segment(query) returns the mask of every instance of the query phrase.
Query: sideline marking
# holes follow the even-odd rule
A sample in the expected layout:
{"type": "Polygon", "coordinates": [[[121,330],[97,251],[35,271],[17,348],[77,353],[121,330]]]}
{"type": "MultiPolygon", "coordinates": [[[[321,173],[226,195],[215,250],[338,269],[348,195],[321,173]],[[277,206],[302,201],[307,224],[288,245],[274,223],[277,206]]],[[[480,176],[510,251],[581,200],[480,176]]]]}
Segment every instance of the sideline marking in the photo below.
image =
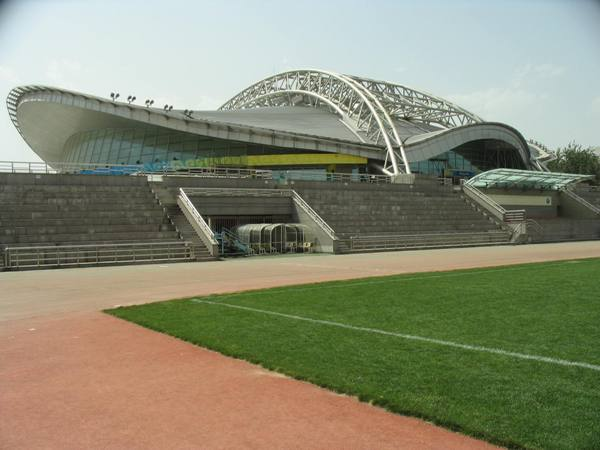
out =
{"type": "Polygon", "coordinates": [[[574,361],[536,355],[526,354],[489,347],[465,344],[414,335],[398,333],[371,328],[355,326],[338,322],[329,321],[288,314],[225,303],[196,299],[192,299],[191,302],[225,307],[270,315],[296,320],[325,325],[333,326],[341,328],[400,338],[410,340],[423,342],[466,350],[497,354],[510,357],[565,366],[576,367],[600,371],[600,365],[574,361]]]}
{"type": "Polygon", "coordinates": [[[272,294],[289,292],[292,288],[294,293],[308,291],[324,289],[333,289],[369,285],[392,283],[397,283],[407,281],[424,280],[451,277],[458,277],[490,273],[525,270],[532,269],[531,265],[540,264],[544,264],[545,267],[552,267],[575,263],[582,263],[596,260],[597,257],[572,260],[555,261],[543,262],[545,261],[521,264],[514,264],[506,266],[491,266],[478,270],[472,270],[475,268],[462,268],[445,271],[434,272],[400,273],[385,275],[377,275],[368,277],[363,281],[356,281],[352,278],[344,280],[329,280],[309,283],[295,284],[271,288],[265,288],[248,290],[244,291],[220,294],[210,294],[206,297],[217,297],[221,299],[240,296],[248,294],[253,294],[259,291],[266,291],[267,294],[272,294]],[[434,275],[425,275],[428,273],[434,273],[434,275]]]}

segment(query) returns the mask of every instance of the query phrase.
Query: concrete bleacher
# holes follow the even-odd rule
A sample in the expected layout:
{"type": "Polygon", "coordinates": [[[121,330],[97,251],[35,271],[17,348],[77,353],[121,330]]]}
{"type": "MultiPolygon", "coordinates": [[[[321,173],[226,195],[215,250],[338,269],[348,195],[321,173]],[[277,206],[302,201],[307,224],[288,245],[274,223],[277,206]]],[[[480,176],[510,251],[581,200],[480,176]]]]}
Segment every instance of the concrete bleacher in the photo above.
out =
{"type": "Polygon", "coordinates": [[[305,183],[296,183],[295,188],[304,199],[333,229],[341,240],[340,251],[355,251],[381,250],[396,248],[441,247],[459,245],[480,245],[507,244],[510,239],[510,233],[504,230],[496,223],[469,205],[453,187],[440,185],[437,180],[422,177],[413,185],[363,185],[359,183],[355,185],[331,185],[324,189],[315,184],[305,183]]]}
{"type": "Polygon", "coordinates": [[[541,243],[544,242],[560,242],[569,241],[592,240],[600,239],[600,220],[596,219],[579,219],[559,217],[553,218],[535,219],[537,227],[528,227],[530,230],[531,242],[541,243]]]}
{"type": "Polygon", "coordinates": [[[125,262],[132,258],[140,261],[155,260],[190,260],[205,256],[199,248],[195,254],[189,250],[189,244],[184,242],[150,189],[146,177],[125,176],[69,175],[16,174],[0,174],[0,248],[10,248],[12,252],[24,254],[26,248],[43,248],[41,264],[53,265],[52,261],[61,256],[66,266],[92,263],[94,250],[102,255],[100,263],[113,259],[125,262]],[[51,250],[64,247],[63,254],[51,250]]]}

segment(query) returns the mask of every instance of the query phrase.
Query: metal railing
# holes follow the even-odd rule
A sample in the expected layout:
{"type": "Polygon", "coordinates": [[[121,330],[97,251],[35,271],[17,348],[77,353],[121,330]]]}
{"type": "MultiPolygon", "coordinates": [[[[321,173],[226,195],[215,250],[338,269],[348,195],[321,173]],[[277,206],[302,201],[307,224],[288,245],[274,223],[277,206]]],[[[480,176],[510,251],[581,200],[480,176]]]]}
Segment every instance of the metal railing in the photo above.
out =
{"type": "Polygon", "coordinates": [[[248,188],[250,189],[240,188],[189,188],[185,187],[185,193],[189,196],[208,196],[231,197],[290,197],[292,196],[292,191],[288,189],[248,188]]]}
{"type": "Polygon", "coordinates": [[[338,239],[336,235],[334,230],[325,222],[313,208],[309,205],[305,201],[296,191],[292,190],[292,198],[295,204],[301,209],[334,241],[338,239]]]}
{"type": "Polygon", "coordinates": [[[272,180],[280,182],[305,181],[316,181],[323,182],[388,184],[392,182],[392,178],[386,175],[335,173],[328,173],[308,170],[302,171],[275,171],[267,169],[257,169],[226,167],[190,167],[183,161],[165,162],[142,164],[117,164],[95,163],[59,162],[30,162],[0,161],[0,173],[58,174],[80,174],[87,175],[91,174],[106,175],[145,175],[186,176],[217,178],[272,180]]]}
{"type": "Polygon", "coordinates": [[[462,187],[464,194],[474,201],[499,220],[506,223],[520,222],[525,220],[525,210],[507,210],[491,198],[476,188],[467,184],[463,184],[462,187]]]}
{"type": "Polygon", "coordinates": [[[339,241],[348,248],[341,248],[342,252],[346,251],[351,252],[385,250],[398,250],[411,248],[442,247],[473,246],[502,244],[508,242],[509,235],[505,232],[496,232],[464,233],[441,233],[401,235],[381,235],[353,236],[339,241]]]}
{"type": "Polygon", "coordinates": [[[18,173],[41,174],[82,174],[129,175],[143,173],[143,165],[113,165],[101,164],[79,163],[67,163],[61,162],[57,163],[0,161],[0,173],[18,173]]]}
{"type": "Polygon", "coordinates": [[[289,189],[263,189],[223,188],[180,188],[181,192],[185,189],[185,193],[192,196],[198,195],[207,196],[226,196],[231,197],[235,196],[266,197],[291,197],[295,204],[305,212],[331,239],[336,240],[337,238],[334,231],[318,214],[314,209],[307,204],[304,200],[295,190],[289,189]]]}
{"type": "Polygon", "coordinates": [[[527,228],[526,229],[527,233],[529,233],[529,230],[533,230],[535,233],[539,234],[543,234],[544,229],[543,228],[538,222],[532,219],[528,219],[523,223],[525,223],[527,228]]]}
{"type": "Polygon", "coordinates": [[[180,188],[177,203],[187,219],[207,248],[212,256],[218,256],[218,249],[219,245],[214,233],[186,194],[182,187],[180,188]]]}
{"type": "Polygon", "coordinates": [[[577,202],[581,205],[595,213],[596,215],[600,215],[600,208],[599,208],[582,197],[576,194],[572,191],[568,189],[563,189],[565,190],[560,191],[565,194],[572,199],[577,202]]]}
{"type": "Polygon", "coordinates": [[[8,246],[4,250],[4,264],[6,269],[62,267],[111,264],[119,264],[194,260],[194,252],[191,243],[186,241],[169,241],[166,242],[126,243],[69,245],[13,247],[8,246]]]}
{"type": "Polygon", "coordinates": [[[392,183],[392,177],[386,175],[342,173],[327,173],[320,171],[309,171],[311,170],[297,171],[292,170],[279,172],[279,179],[290,181],[313,181],[336,182],[340,183],[347,182],[358,183],[387,184],[392,183]]]}
{"type": "Polygon", "coordinates": [[[153,167],[143,166],[143,173],[148,174],[172,176],[188,176],[212,178],[222,178],[271,180],[272,178],[272,170],[253,169],[226,167],[187,167],[183,165],[166,165],[162,168],[159,166],[155,168],[153,167]]]}
{"type": "Polygon", "coordinates": [[[220,241],[221,247],[221,254],[235,255],[240,254],[251,255],[255,253],[254,249],[250,246],[244,242],[240,240],[239,236],[227,228],[223,227],[220,233],[215,233],[216,238],[217,236],[217,241],[220,241]],[[231,248],[234,248],[235,250],[231,252],[231,248]]]}

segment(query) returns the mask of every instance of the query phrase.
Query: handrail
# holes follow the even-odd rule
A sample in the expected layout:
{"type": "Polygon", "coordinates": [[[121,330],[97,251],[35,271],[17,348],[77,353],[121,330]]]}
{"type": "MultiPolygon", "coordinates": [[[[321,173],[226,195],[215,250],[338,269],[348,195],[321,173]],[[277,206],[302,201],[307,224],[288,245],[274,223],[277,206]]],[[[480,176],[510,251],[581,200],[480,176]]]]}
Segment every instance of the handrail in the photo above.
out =
{"type": "Polygon", "coordinates": [[[534,231],[540,234],[544,233],[543,232],[543,227],[536,221],[532,219],[527,219],[525,222],[528,230],[530,226],[534,229],[534,231]]]}
{"type": "Polygon", "coordinates": [[[314,170],[288,170],[275,172],[269,169],[257,169],[229,167],[198,167],[188,166],[185,161],[162,162],[142,164],[93,163],[65,162],[35,162],[13,161],[0,161],[0,173],[58,174],[79,174],[136,175],[191,176],[197,177],[270,180],[283,182],[294,181],[343,182],[385,184],[392,183],[392,178],[386,175],[366,174],[331,173],[314,170]]]}
{"type": "Polygon", "coordinates": [[[407,248],[419,246],[427,247],[448,246],[496,244],[500,241],[489,241],[489,237],[494,237],[507,236],[506,232],[496,231],[494,232],[456,232],[417,234],[368,235],[351,236],[340,241],[346,244],[350,251],[365,250],[379,250],[407,248]],[[482,240],[474,240],[474,238],[487,238],[482,240]],[[447,242],[449,238],[452,242],[447,242]]]}
{"type": "Polygon", "coordinates": [[[188,176],[212,178],[233,178],[237,179],[242,178],[249,179],[272,180],[272,171],[267,169],[255,169],[228,167],[188,167],[183,164],[164,164],[158,163],[154,165],[143,166],[143,173],[148,175],[155,174],[167,176],[188,176]]]}
{"type": "Polygon", "coordinates": [[[498,203],[475,187],[467,184],[462,185],[463,192],[470,198],[475,201],[502,222],[520,222],[525,220],[525,210],[507,210],[498,203]]]}
{"type": "Polygon", "coordinates": [[[501,231],[495,231],[465,232],[456,232],[448,231],[450,232],[445,232],[410,234],[391,234],[369,235],[357,235],[348,237],[348,239],[357,241],[361,240],[378,239],[392,239],[415,238],[442,237],[453,236],[469,236],[484,235],[488,236],[495,233],[502,234],[505,232],[501,231]]]}
{"type": "Polygon", "coordinates": [[[292,194],[292,198],[295,204],[303,210],[333,241],[338,240],[334,230],[323,220],[313,208],[309,205],[305,201],[295,190],[291,190],[292,194]]]}
{"type": "Polygon", "coordinates": [[[599,208],[582,197],[576,194],[572,191],[568,189],[564,189],[560,192],[566,193],[565,194],[575,201],[579,203],[583,206],[592,211],[597,215],[600,215],[600,208],[599,208]]]}
{"type": "Polygon", "coordinates": [[[272,197],[292,197],[291,190],[287,189],[247,188],[203,188],[187,188],[186,186],[185,191],[188,196],[200,195],[205,196],[226,196],[230,197],[241,196],[272,197]]]}
{"type": "Polygon", "coordinates": [[[98,248],[129,247],[166,246],[176,244],[182,244],[190,245],[191,241],[182,241],[178,240],[176,241],[139,242],[121,243],[89,244],[73,244],[55,245],[47,244],[43,245],[21,246],[11,246],[9,243],[4,249],[5,251],[12,250],[12,251],[48,249],[52,250],[57,248],[62,249],[81,248],[85,249],[98,248]]]}
{"type": "Polygon", "coordinates": [[[186,194],[182,187],[181,189],[180,187],[177,202],[186,217],[198,235],[204,243],[212,256],[218,256],[218,242],[215,237],[214,233],[186,194]]]}
{"type": "Polygon", "coordinates": [[[380,184],[388,184],[392,183],[392,177],[385,175],[355,173],[326,173],[322,171],[300,170],[287,170],[281,174],[286,180],[295,181],[319,181],[342,182],[354,182],[380,184]]]}
{"type": "Polygon", "coordinates": [[[225,238],[235,243],[240,246],[245,254],[250,254],[254,253],[253,249],[249,245],[245,243],[233,232],[227,228],[223,227],[220,234],[221,234],[222,246],[222,250],[224,253],[224,248],[225,238]]]}
{"type": "Polygon", "coordinates": [[[39,267],[50,267],[84,265],[93,265],[160,261],[189,260],[194,259],[194,253],[192,243],[188,241],[159,241],[157,242],[119,243],[103,244],[82,244],[23,246],[9,246],[4,249],[4,269],[11,269],[39,267]]]}
{"type": "Polygon", "coordinates": [[[31,162],[9,161],[0,161],[0,173],[18,173],[41,174],[88,174],[91,172],[99,174],[129,175],[143,172],[144,165],[129,165],[109,164],[87,163],[48,162],[31,162]]]}

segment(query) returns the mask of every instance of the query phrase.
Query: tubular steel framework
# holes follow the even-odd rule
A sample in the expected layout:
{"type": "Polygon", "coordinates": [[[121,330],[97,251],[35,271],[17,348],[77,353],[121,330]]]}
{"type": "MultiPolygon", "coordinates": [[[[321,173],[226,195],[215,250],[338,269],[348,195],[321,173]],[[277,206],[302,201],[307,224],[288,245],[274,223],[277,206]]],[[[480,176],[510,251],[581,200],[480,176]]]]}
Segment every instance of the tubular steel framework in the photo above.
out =
{"type": "Polygon", "coordinates": [[[399,136],[394,121],[407,121],[432,125],[444,129],[481,122],[481,118],[440,98],[396,84],[319,70],[295,70],[281,73],[267,78],[252,85],[238,94],[221,106],[220,110],[228,110],[280,106],[293,106],[300,105],[328,108],[339,115],[341,121],[363,142],[384,146],[386,150],[384,173],[392,176],[401,173],[411,173],[402,140],[399,136]]]}

